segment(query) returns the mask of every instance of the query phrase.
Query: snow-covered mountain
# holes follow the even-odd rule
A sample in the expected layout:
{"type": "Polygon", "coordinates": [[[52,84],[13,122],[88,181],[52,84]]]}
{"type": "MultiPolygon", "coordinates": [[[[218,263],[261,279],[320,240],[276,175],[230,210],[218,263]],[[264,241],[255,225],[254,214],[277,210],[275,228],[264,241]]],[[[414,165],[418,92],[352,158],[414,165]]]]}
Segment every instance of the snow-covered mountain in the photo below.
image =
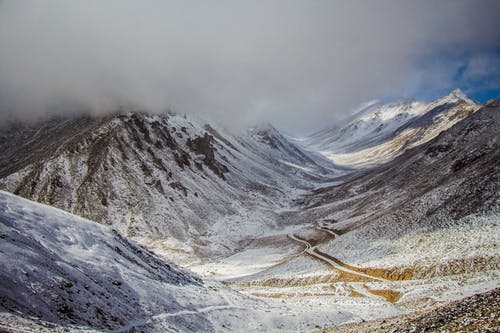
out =
{"type": "Polygon", "coordinates": [[[349,122],[344,126],[340,128],[334,128],[321,131],[312,135],[306,139],[307,144],[319,150],[324,150],[334,146],[342,152],[349,151],[359,146],[368,146],[372,143],[385,139],[395,130],[404,124],[409,120],[421,114],[426,104],[410,99],[402,99],[392,103],[384,104],[380,102],[373,102],[362,108],[352,116],[349,122]]]}
{"type": "Polygon", "coordinates": [[[312,150],[318,152],[335,163],[346,166],[363,167],[374,165],[386,162],[407,150],[428,141],[470,114],[480,107],[457,88],[448,95],[429,103],[425,103],[409,99],[386,104],[376,102],[370,103],[358,111],[345,126],[322,131],[296,142],[312,150]]]}
{"type": "Polygon", "coordinates": [[[332,175],[332,171],[322,166],[270,126],[251,129],[246,134],[234,135],[222,128],[216,128],[193,118],[173,114],[151,115],[138,112],[102,117],[57,118],[36,125],[11,127],[0,134],[0,148],[3,152],[0,158],[0,188],[33,200],[51,205],[113,227],[122,234],[131,237],[160,251],[174,251],[178,256],[195,257],[211,256],[235,250],[248,239],[272,229],[275,225],[276,214],[272,211],[277,207],[287,206],[297,191],[332,175]]]}

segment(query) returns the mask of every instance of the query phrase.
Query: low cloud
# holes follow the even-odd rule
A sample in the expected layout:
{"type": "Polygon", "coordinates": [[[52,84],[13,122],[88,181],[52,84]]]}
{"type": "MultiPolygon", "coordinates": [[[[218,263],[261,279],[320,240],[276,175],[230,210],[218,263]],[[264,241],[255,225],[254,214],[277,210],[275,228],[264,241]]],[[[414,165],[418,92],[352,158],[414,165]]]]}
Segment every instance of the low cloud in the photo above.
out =
{"type": "Polygon", "coordinates": [[[224,0],[212,2],[201,1],[55,0],[3,0],[0,4],[0,118],[35,119],[52,112],[74,112],[81,109],[99,113],[114,111],[119,106],[132,106],[157,111],[171,109],[183,113],[199,113],[233,125],[244,125],[259,121],[269,121],[286,130],[302,132],[320,128],[343,116],[361,102],[387,95],[412,96],[425,89],[446,88],[456,82],[456,71],[469,63],[466,75],[473,76],[484,69],[483,63],[500,43],[500,2],[493,0],[461,1],[453,0],[431,1],[332,1],[328,0],[236,1],[224,0]]]}

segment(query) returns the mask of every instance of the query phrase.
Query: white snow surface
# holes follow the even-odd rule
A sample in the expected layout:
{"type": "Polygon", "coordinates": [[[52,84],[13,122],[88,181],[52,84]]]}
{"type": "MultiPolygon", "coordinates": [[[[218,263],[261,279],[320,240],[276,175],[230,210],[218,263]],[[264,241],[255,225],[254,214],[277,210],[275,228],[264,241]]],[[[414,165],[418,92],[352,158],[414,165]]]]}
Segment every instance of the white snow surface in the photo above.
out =
{"type": "Polygon", "coordinates": [[[163,260],[144,249],[120,237],[109,228],[75,216],[64,211],[23,199],[2,191],[0,195],[0,222],[2,240],[0,244],[1,280],[2,297],[10,300],[5,304],[8,310],[26,311],[26,314],[53,321],[82,322],[90,326],[117,328],[132,321],[146,318],[157,313],[174,313],[187,310],[193,311],[210,306],[232,306],[225,300],[225,294],[235,294],[222,288],[217,292],[212,291],[201,279],[163,260]]]}

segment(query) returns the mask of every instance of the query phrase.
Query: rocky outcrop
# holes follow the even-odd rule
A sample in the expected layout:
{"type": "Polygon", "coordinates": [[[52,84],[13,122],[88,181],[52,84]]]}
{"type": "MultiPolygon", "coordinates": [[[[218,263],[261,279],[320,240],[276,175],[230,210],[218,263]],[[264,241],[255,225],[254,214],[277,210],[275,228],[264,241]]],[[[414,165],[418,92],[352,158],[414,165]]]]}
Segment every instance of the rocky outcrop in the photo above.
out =
{"type": "Polygon", "coordinates": [[[215,149],[212,144],[214,137],[206,132],[203,137],[197,137],[193,139],[188,139],[187,144],[194,153],[204,155],[203,163],[217,175],[223,179],[225,179],[224,174],[230,170],[224,165],[216,160],[215,155],[215,149]]]}

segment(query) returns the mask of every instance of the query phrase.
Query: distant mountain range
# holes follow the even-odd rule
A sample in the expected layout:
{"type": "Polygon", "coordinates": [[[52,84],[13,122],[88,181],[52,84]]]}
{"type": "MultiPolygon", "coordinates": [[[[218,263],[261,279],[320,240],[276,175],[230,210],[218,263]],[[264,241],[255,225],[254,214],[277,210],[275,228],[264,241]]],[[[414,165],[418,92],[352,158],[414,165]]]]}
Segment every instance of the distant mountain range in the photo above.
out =
{"type": "Polygon", "coordinates": [[[478,105],[457,89],[430,104],[407,99],[389,103],[369,102],[343,125],[331,127],[305,138],[290,138],[268,123],[237,134],[217,125],[189,116],[132,111],[103,116],[54,117],[35,124],[9,124],[0,130],[0,290],[0,329],[13,328],[54,331],[58,329],[136,331],[294,331],[315,330],[343,323],[387,317],[491,289],[497,285],[500,268],[499,248],[500,100],[478,105]],[[199,272],[203,277],[182,269],[178,264],[199,272]]]}

